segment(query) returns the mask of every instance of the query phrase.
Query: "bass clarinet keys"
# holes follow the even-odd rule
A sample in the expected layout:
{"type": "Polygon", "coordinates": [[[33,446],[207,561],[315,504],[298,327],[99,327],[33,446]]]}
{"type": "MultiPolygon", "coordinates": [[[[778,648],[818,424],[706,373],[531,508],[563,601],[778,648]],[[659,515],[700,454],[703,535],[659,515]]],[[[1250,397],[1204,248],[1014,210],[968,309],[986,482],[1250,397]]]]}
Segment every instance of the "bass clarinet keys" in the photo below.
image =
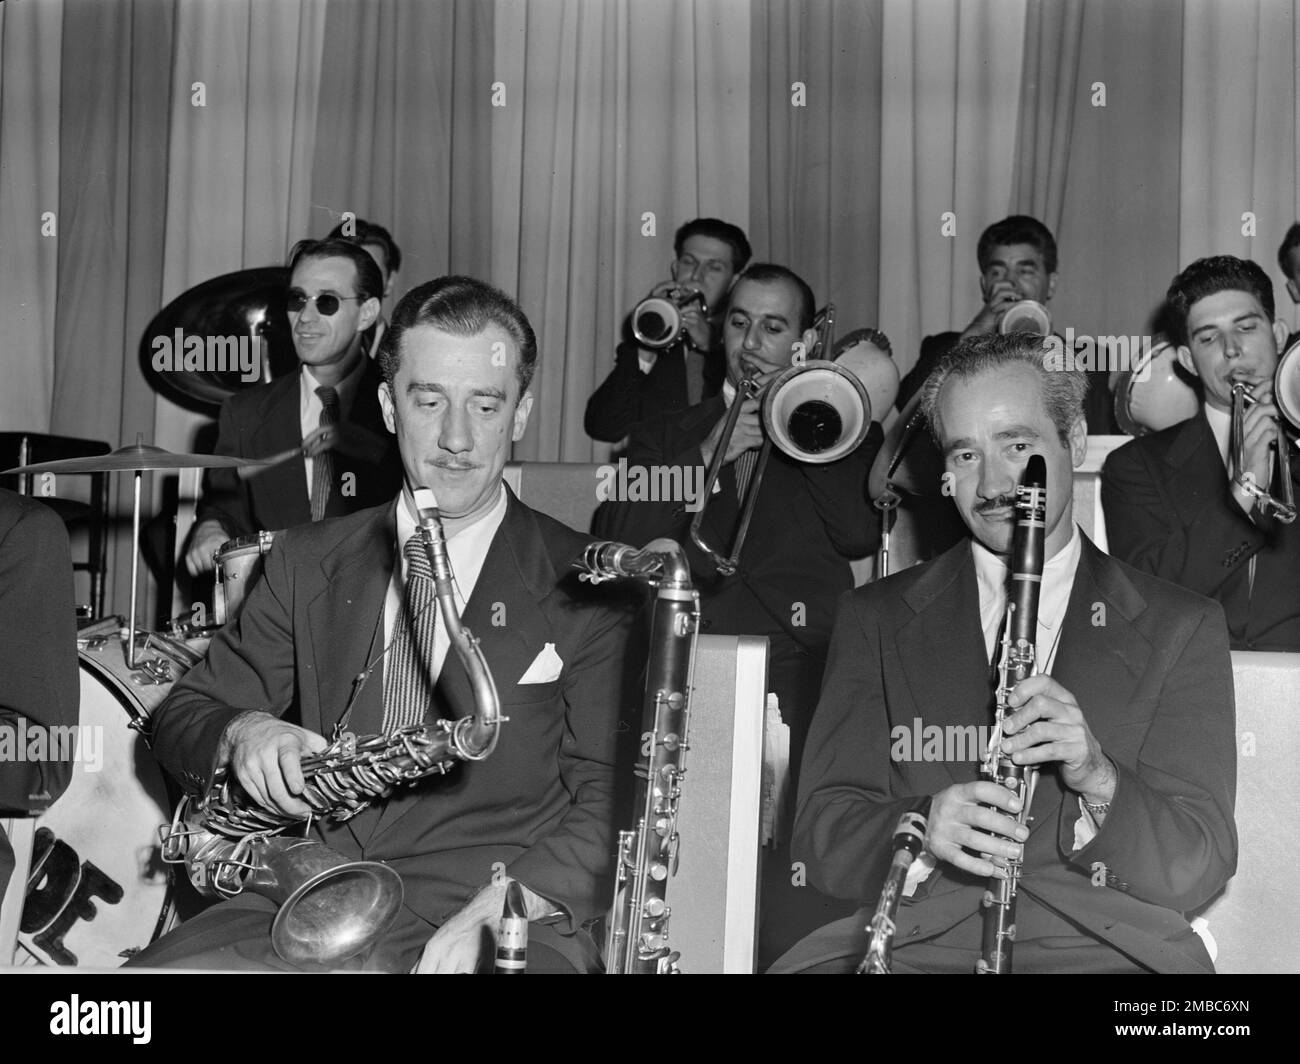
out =
{"type": "Polygon", "coordinates": [[[657,539],[640,550],[615,542],[591,543],[578,564],[583,578],[593,583],[619,578],[641,579],[656,589],[640,751],[635,771],[635,804],[639,818],[634,828],[619,834],[615,894],[605,952],[607,974],[676,974],[678,955],[668,946],[671,911],[667,903],[667,880],[675,872],[678,838],[676,827],[680,783],[685,773],[689,711],[699,614],[698,591],[693,588],[686,553],[674,540],[657,539]]]}
{"type": "MultiPolygon", "coordinates": [[[[1016,522],[1012,541],[1007,612],[1002,636],[994,728],[982,767],[984,776],[1016,793],[1021,801],[1017,824],[1026,828],[1037,778],[1037,767],[1017,765],[1001,752],[1004,718],[1011,710],[1007,700],[1018,683],[1035,673],[1038,606],[1043,568],[1046,514],[1046,465],[1042,455],[1030,455],[1021,486],[1017,487],[1016,522]]],[[[1006,877],[991,877],[983,897],[982,948],[975,970],[979,974],[1010,974],[1015,933],[1016,894],[1023,859],[1007,859],[1006,877]]]]}

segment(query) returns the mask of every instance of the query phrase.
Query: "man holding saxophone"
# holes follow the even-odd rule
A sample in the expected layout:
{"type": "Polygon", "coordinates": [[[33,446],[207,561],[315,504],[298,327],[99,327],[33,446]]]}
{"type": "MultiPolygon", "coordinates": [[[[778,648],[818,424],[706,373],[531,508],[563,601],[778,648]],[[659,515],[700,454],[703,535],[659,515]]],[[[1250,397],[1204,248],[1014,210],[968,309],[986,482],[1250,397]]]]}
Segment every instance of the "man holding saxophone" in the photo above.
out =
{"type": "MultiPolygon", "coordinates": [[[[627,613],[620,598],[579,586],[570,568],[590,539],[521,504],[501,481],[511,444],[524,434],[533,402],[529,387],[537,357],[535,336],[521,309],[503,293],[469,277],[445,277],[419,286],[403,297],[382,342],[380,399],[387,428],[397,436],[407,487],[385,506],[291,530],[276,542],[238,620],[215,637],[206,660],[185,676],[153,718],[154,752],[191,795],[209,794],[215,769],[234,776],[256,808],[305,817],[303,759],[342,735],[395,737],[440,718],[482,721],[494,679],[500,729],[484,758],[464,761],[371,803],[344,823],[321,817],[310,833],[350,860],[382,862],[401,876],[405,898],[399,913],[371,945],[342,966],[386,971],[461,972],[487,965],[508,882],[521,884],[528,913],[530,971],[585,972],[599,968],[597,947],[582,926],[608,907],[614,847],[615,745],[623,709],[635,720],[640,696],[624,685],[639,672],[639,659],[627,660],[627,613]],[[454,578],[454,611],[433,600],[418,528],[430,519],[418,487],[432,489],[454,578]],[[468,662],[457,641],[458,614],[478,638],[489,676],[468,662]]],[[[134,964],[226,969],[291,968],[271,947],[275,902],[248,889],[193,919],[140,954],[134,964]]],[[[324,937],[365,912],[329,912],[324,937]]],[[[437,594],[453,595],[444,573],[437,594]]]]}
{"type": "Polygon", "coordinates": [[[820,889],[864,906],[860,913],[810,934],[777,964],[778,971],[853,971],[866,949],[868,924],[890,860],[890,839],[901,814],[932,801],[924,852],[910,869],[893,939],[894,972],[973,972],[986,957],[985,894],[1019,861],[1014,972],[1212,971],[1210,956],[1181,914],[1208,901],[1234,872],[1236,859],[1233,679],[1222,613],[1217,604],[1116,562],[1097,550],[1073,523],[1071,477],[1086,452],[1081,375],[1046,370],[1041,337],[1014,335],[966,339],[945,357],[925,386],[922,403],[942,455],[952,496],[971,536],[931,562],[858,589],[841,598],[822,695],[805,752],[793,848],[820,889]],[[1047,473],[1040,593],[1036,596],[1036,672],[1010,690],[1000,754],[1016,766],[1039,769],[1024,825],[1013,792],[979,773],[994,714],[991,674],[1008,610],[1008,558],[1022,480],[1031,455],[1042,456],[1047,473]]]}
{"type": "Polygon", "coordinates": [[[1294,407],[1300,391],[1294,360],[1288,360],[1280,396],[1274,396],[1275,379],[1287,330],[1274,316],[1273,283],[1257,264],[1228,255],[1194,261],[1170,285],[1167,304],[1179,364],[1198,380],[1202,394],[1201,413],[1179,424],[1130,442],[1110,454],[1103,470],[1102,497],[1112,553],[1134,566],[1216,599],[1224,607],[1233,649],[1300,651],[1300,525],[1272,500],[1285,494],[1283,452],[1294,429],[1281,422],[1280,405],[1294,407]],[[1233,445],[1233,419],[1241,420],[1241,451],[1233,445]]]}

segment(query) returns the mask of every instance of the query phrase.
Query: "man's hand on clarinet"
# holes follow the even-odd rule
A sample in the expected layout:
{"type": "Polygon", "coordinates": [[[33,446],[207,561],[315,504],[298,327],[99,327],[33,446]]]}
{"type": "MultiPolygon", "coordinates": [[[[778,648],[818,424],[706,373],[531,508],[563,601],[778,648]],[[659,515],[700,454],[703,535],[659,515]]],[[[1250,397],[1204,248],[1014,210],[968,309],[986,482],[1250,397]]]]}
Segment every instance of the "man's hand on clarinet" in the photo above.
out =
{"type": "Polygon", "coordinates": [[[306,786],[300,763],[305,756],[325,750],[328,744],[322,736],[262,711],[248,711],[234,718],[226,728],[218,755],[218,764],[226,766],[252,798],[264,807],[290,816],[306,818],[311,810],[298,796],[306,786]]]}
{"type": "Polygon", "coordinates": [[[1006,858],[1021,856],[1021,844],[1028,834],[1015,820],[1020,803],[1010,789],[988,780],[951,785],[933,796],[925,847],[935,858],[981,877],[1004,876],[1006,858]]]}
{"type": "Polygon", "coordinates": [[[1041,765],[1059,761],[1062,783],[1094,804],[1109,803],[1114,791],[1117,773],[1092,733],[1075,697],[1047,674],[1040,674],[1021,681],[1008,697],[1008,705],[1014,710],[1004,721],[1003,751],[1018,765],[1041,765]]]}

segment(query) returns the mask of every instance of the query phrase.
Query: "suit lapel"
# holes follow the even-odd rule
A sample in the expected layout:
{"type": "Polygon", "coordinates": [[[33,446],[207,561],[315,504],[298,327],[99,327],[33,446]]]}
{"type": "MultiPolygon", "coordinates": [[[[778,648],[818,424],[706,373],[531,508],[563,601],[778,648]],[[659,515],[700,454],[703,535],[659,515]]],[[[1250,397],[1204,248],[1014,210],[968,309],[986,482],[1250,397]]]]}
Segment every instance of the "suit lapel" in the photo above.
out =
{"type": "MultiPolygon", "coordinates": [[[[991,668],[986,656],[980,620],[978,591],[969,539],[964,539],[935,561],[928,571],[903,596],[915,615],[900,628],[897,635],[898,652],[916,711],[924,724],[988,726],[992,721],[992,699],[991,668]],[[986,677],[986,682],[973,690],[953,681],[953,677],[986,677]]],[[[971,764],[944,759],[943,766],[955,783],[971,782],[971,764]]],[[[911,728],[912,720],[893,722],[911,728]]]]}
{"type": "MultiPolygon", "coordinates": [[[[516,693],[518,683],[547,640],[551,627],[540,605],[557,583],[557,576],[535,518],[507,488],[507,511],[490,545],[483,565],[461,621],[478,638],[486,661],[497,686],[503,712],[516,693]]],[[[470,680],[453,646],[443,663],[435,693],[435,711],[444,719],[457,719],[472,714],[476,708],[470,680]]],[[[373,845],[379,836],[389,831],[418,804],[418,795],[412,794],[392,798],[384,805],[367,845],[373,845]]]]}
{"type": "MultiPolygon", "coordinates": [[[[258,412],[259,422],[252,434],[252,455],[261,458],[271,457],[301,446],[302,438],[299,404],[300,375],[296,372],[275,383],[258,412]]],[[[285,527],[309,523],[311,515],[304,459],[299,452],[292,458],[258,473],[252,481],[252,491],[267,502],[257,507],[259,511],[285,514],[285,527]]]]}

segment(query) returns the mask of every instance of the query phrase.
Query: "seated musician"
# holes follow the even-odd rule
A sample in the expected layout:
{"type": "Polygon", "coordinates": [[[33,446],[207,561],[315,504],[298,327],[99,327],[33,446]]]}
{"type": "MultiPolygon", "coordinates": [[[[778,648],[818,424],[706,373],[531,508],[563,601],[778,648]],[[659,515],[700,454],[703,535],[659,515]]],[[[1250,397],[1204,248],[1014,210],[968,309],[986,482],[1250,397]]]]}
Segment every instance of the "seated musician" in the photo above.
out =
{"type": "MultiPolygon", "coordinates": [[[[501,480],[510,449],[527,428],[538,349],[528,318],[509,297],[478,280],[446,276],[407,292],[384,339],[379,397],[388,429],[396,435],[408,486],[384,506],[291,530],[278,538],[237,622],[216,635],[205,662],[186,674],[154,717],[154,752],[190,794],[205,793],[215,768],[227,768],[262,806],[303,817],[301,760],[341,729],[357,735],[390,734],[399,725],[465,717],[477,708],[469,677],[458,655],[449,653],[445,618],[431,601],[426,559],[418,547],[411,486],[429,486],[440,505],[464,623],[478,637],[507,718],[492,756],[419,781],[344,823],[317,821],[315,834],[347,857],[384,861],[402,876],[406,899],[399,916],[377,945],[345,966],[388,971],[471,971],[488,959],[508,880],[523,885],[530,920],[528,971],[593,971],[600,959],[583,925],[608,908],[613,890],[615,747],[623,720],[639,719],[639,694],[621,695],[627,677],[634,685],[643,659],[626,660],[628,615],[621,595],[578,584],[572,565],[590,539],[521,504],[501,480]],[[406,623],[427,609],[437,614],[430,625],[406,623]]],[[[216,968],[288,967],[272,951],[268,933],[275,906],[247,892],[214,906],[143,952],[134,964],[216,968]]]]}
{"type": "Polygon", "coordinates": [[[210,470],[185,558],[191,576],[213,569],[213,553],[229,539],[352,513],[392,497],[401,481],[395,448],[384,429],[377,394],[380,377],[378,366],[364,354],[363,336],[379,315],[384,286],[376,261],[357,244],[341,240],[304,240],[291,253],[288,310],[294,345],[302,372],[236,392],[222,404],[215,454],[280,461],[265,468],[210,470]]]}
{"type": "Polygon", "coordinates": [[[383,333],[389,325],[384,315],[385,308],[391,308],[402,260],[401,251],[387,228],[377,223],[356,218],[335,226],[326,237],[330,240],[344,240],[359,245],[370,254],[379,268],[382,280],[381,310],[373,325],[367,330],[363,342],[363,347],[370,358],[376,358],[383,333]]]}
{"type": "MultiPolygon", "coordinates": [[[[4,640],[0,661],[0,817],[40,813],[68,788],[73,765],[69,759],[30,757],[29,729],[76,726],[78,722],[79,682],[72,566],[67,531],[55,512],[42,503],[0,487],[0,639],[4,640]]],[[[0,827],[0,900],[4,894],[15,865],[13,848],[0,827]]],[[[52,750],[50,743],[41,743],[41,749],[52,750]]]]}
{"type": "MultiPolygon", "coordinates": [[[[596,516],[597,532],[638,546],[663,535],[685,545],[701,595],[702,632],[767,636],[770,643],[768,689],[777,693],[783,718],[790,728],[790,764],[795,771],[821,681],[835,598],[854,584],[849,560],[869,553],[875,545],[878,517],[866,498],[866,477],[883,435],[874,422],[862,444],[845,458],[824,465],[798,462],[774,448],[761,481],[752,478],[764,437],[758,398],[747,398],[731,439],[722,441],[728,407],[736,400],[736,384],[750,371],[762,387],[790,366],[798,344],[811,353],[815,342],[813,294],[804,281],[786,267],[756,263],[739,276],[731,292],[723,327],[729,379],[722,394],[688,409],[641,423],[633,433],[628,456],[629,465],[682,471],[681,483],[703,488],[703,472],[720,446],[726,450],[717,492],[707,501],[702,529],[705,540],[727,554],[736,538],[740,512],[750,490],[758,491],[751,525],[734,575],[720,578],[716,564],[692,542],[689,529],[701,499],[606,502],[596,516]]],[[[765,856],[758,965],[765,967],[805,931],[832,916],[838,908],[806,884],[800,869],[792,868],[785,843],[765,856]]]]}
{"type": "Polygon", "coordinates": [[[1017,972],[1209,972],[1211,957],[1181,914],[1208,901],[1232,875],[1236,861],[1233,679],[1222,612],[1216,603],[1128,567],[1099,552],[1073,523],[1071,479],[1086,452],[1081,374],[1045,370],[1041,338],[1016,335],[966,339],[945,357],[925,386],[923,405],[971,536],[934,561],[857,589],[840,600],[823,691],[805,753],[793,850],[820,889],[866,908],[805,938],[777,966],[777,971],[852,971],[862,958],[899,816],[932,795],[928,834],[896,922],[894,972],[973,972],[981,952],[981,901],[989,877],[1004,876],[1007,859],[1023,854],[1013,960],[1017,972]],[[1013,688],[1002,750],[1017,764],[1040,766],[1028,827],[1019,831],[1012,791],[979,775],[979,735],[993,722],[993,669],[1004,618],[1016,488],[1030,455],[1042,455],[1047,466],[1045,544],[1036,640],[1038,672],[1013,688]]]}
{"type": "Polygon", "coordinates": [[[1256,263],[1227,255],[1197,260],[1174,279],[1167,300],[1170,329],[1180,365],[1199,380],[1201,413],[1165,430],[1131,441],[1109,455],[1103,469],[1102,496],[1110,547],[1115,556],[1141,569],[1216,599],[1223,606],[1233,649],[1300,651],[1300,525],[1283,523],[1260,493],[1281,494],[1276,446],[1278,410],[1272,399],[1274,374],[1287,328],[1274,317],[1273,283],[1256,263]],[[1244,411],[1244,451],[1235,457],[1231,447],[1232,389],[1235,382],[1245,382],[1259,401],[1244,411]]]}
{"type": "Polygon", "coordinates": [[[588,401],[584,421],[587,434],[598,441],[617,442],[628,436],[636,422],[662,414],[678,412],[718,393],[725,375],[721,322],[727,294],[735,277],[748,263],[752,252],[745,234],[737,227],[717,219],[699,217],[680,227],[675,234],[671,277],[674,284],[698,286],[707,306],[707,313],[694,301],[681,310],[683,329],[679,340],[667,348],[651,348],[638,343],[628,326],[626,339],[618,345],[614,368],[588,401]]]}

